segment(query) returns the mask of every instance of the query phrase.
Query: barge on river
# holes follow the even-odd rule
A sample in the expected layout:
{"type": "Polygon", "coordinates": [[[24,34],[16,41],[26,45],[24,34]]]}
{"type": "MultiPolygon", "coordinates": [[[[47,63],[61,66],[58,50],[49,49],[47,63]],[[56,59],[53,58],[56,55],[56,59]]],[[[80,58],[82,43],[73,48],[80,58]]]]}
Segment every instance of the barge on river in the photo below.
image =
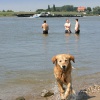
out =
{"type": "Polygon", "coordinates": [[[59,14],[52,14],[48,12],[48,13],[43,12],[39,14],[18,14],[15,16],[22,17],[29,17],[33,18],[44,17],[48,17],[46,18],[51,17],[84,17],[82,15],[78,15],[66,14],[65,15],[59,14]]]}

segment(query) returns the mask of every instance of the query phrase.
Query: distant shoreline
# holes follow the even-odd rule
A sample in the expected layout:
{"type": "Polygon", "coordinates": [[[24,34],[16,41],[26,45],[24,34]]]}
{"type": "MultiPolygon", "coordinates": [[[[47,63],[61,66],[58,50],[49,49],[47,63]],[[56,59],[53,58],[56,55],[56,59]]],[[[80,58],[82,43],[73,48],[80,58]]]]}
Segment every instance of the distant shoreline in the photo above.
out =
{"type": "MultiPolygon", "coordinates": [[[[21,15],[33,15],[37,13],[35,12],[0,12],[0,17],[11,17],[19,15],[23,14],[21,15]]],[[[75,16],[76,15],[89,16],[98,16],[100,15],[90,14],[83,14],[82,12],[78,13],[80,12],[51,12],[51,14],[60,15],[64,16],[69,15],[75,16]]]]}

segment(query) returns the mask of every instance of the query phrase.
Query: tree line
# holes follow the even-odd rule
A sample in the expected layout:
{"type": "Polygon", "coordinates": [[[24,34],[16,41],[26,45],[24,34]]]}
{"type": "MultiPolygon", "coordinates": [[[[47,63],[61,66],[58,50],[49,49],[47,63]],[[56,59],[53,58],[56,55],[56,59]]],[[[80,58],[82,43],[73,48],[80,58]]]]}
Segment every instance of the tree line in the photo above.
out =
{"type": "MultiPolygon", "coordinates": [[[[72,5],[65,5],[60,7],[56,7],[54,3],[52,7],[49,6],[51,5],[48,5],[47,9],[38,9],[35,11],[39,13],[40,12],[46,11],[44,12],[77,12],[77,8],[79,7],[75,7],[72,5]]],[[[93,8],[89,7],[86,8],[85,12],[87,12],[87,14],[93,13],[94,14],[99,14],[100,16],[100,6],[97,6],[93,8]]]]}
{"type": "Polygon", "coordinates": [[[15,12],[12,10],[3,10],[1,11],[0,12],[15,12]]]}
{"type": "MultiPolygon", "coordinates": [[[[46,12],[77,12],[77,8],[79,7],[75,7],[72,5],[65,5],[60,7],[56,7],[54,3],[52,7],[51,8],[49,4],[47,7],[47,9],[37,9],[36,11],[37,13],[46,12]]],[[[97,6],[93,8],[89,7],[87,7],[85,11],[87,14],[96,14],[100,15],[100,6],[97,6]]],[[[1,11],[0,12],[15,12],[12,10],[3,10],[1,11]]]]}

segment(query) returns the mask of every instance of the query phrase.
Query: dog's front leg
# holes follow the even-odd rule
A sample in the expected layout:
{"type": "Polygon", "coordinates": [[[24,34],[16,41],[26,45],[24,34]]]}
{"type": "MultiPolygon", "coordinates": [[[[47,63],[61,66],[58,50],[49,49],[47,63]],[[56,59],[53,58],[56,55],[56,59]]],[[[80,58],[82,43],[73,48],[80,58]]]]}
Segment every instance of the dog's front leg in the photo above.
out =
{"type": "Polygon", "coordinates": [[[60,82],[58,82],[58,85],[60,93],[64,94],[62,93],[64,93],[63,84],[60,82]]]}
{"type": "Polygon", "coordinates": [[[60,92],[61,100],[65,100],[63,99],[64,97],[64,91],[65,93],[63,86],[64,85],[60,82],[58,82],[58,87],[60,92]]]}
{"type": "Polygon", "coordinates": [[[71,82],[69,82],[67,86],[67,88],[65,92],[65,97],[63,98],[68,98],[68,97],[72,91],[71,84],[71,82]]]}

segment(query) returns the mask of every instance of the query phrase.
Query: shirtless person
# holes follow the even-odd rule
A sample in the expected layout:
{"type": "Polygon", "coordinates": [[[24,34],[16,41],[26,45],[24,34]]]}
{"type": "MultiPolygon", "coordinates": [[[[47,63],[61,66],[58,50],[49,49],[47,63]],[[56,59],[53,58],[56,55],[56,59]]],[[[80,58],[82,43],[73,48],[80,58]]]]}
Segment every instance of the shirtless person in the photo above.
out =
{"type": "Polygon", "coordinates": [[[80,25],[78,21],[78,19],[76,19],[75,29],[75,33],[78,33],[79,35],[80,31],[80,25]]]}
{"type": "Polygon", "coordinates": [[[65,31],[65,33],[71,33],[71,29],[70,31],[71,27],[71,24],[67,18],[65,25],[64,23],[65,31]]]}
{"type": "Polygon", "coordinates": [[[43,30],[43,34],[48,34],[49,27],[47,23],[46,24],[46,20],[44,20],[44,23],[42,25],[43,30]]]}

